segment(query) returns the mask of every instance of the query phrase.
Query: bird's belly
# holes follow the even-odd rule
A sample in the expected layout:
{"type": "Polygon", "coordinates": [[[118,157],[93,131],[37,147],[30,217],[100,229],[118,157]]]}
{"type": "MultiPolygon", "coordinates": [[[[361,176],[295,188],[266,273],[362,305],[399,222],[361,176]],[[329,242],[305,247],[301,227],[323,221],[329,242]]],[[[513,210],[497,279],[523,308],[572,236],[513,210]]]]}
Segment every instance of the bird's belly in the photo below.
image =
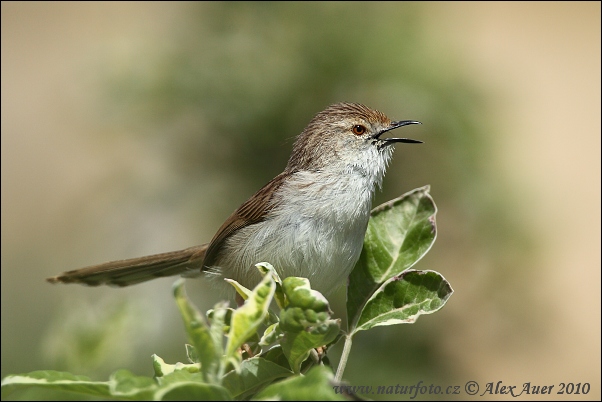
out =
{"type": "Polygon", "coordinates": [[[234,279],[251,290],[262,278],[254,265],[260,262],[270,262],[282,278],[293,276],[308,278],[313,289],[328,294],[342,284],[353,268],[361,253],[371,205],[371,191],[365,191],[370,187],[356,181],[350,183],[342,181],[333,184],[326,189],[304,186],[301,191],[285,194],[287,201],[285,206],[280,205],[266,220],[241,229],[227,240],[223,256],[217,263],[220,276],[234,279]]]}

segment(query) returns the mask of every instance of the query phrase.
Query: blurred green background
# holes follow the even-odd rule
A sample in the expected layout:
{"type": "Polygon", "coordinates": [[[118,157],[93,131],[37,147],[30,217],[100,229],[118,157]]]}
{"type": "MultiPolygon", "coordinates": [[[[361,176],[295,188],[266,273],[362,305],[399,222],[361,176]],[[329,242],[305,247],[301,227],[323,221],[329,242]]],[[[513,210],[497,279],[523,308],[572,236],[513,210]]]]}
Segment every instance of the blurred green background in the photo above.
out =
{"type": "MultiPolygon", "coordinates": [[[[101,380],[120,367],[142,375],[152,375],[150,355],[155,353],[172,363],[185,360],[185,334],[171,294],[171,278],[123,289],[52,286],[43,279],[59,272],[101,262],[178,249],[208,241],[224,219],[252,193],[284,169],[294,139],[313,115],[335,101],[353,101],[381,110],[391,118],[423,121],[403,134],[426,142],[419,146],[399,146],[374,206],[427,183],[438,206],[438,240],[417,268],[439,270],[456,290],[444,310],[408,326],[382,327],[357,335],[344,378],[353,385],[433,384],[442,386],[503,381],[510,385],[590,382],[591,392],[584,399],[600,399],[600,3],[2,3],[2,261],[2,376],[41,369],[67,370],[101,380]]],[[[204,311],[222,297],[203,281],[187,281],[188,293],[204,311]]],[[[344,289],[330,297],[336,315],[344,315],[344,289]]],[[[13,398],[56,398],[30,390],[13,398]]],[[[373,395],[374,399],[399,399],[394,395],[373,395]]],[[[330,358],[336,363],[341,350],[333,349],[330,358]]]]}

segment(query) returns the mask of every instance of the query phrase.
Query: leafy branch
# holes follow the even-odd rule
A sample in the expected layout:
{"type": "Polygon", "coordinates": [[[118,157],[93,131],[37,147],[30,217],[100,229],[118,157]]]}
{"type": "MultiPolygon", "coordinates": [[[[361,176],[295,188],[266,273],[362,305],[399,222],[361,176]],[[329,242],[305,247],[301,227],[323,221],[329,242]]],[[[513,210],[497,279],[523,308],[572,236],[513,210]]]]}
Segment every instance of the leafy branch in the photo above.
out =
{"type": "Polygon", "coordinates": [[[349,356],[354,335],[377,326],[412,323],[422,314],[429,314],[441,309],[453,292],[448,282],[437,272],[411,269],[431,247],[436,237],[435,206],[427,187],[417,189],[374,209],[369,223],[361,256],[349,279],[347,298],[348,330],[342,332],[339,319],[333,319],[328,301],[318,292],[312,289],[307,279],[294,277],[281,279],[269,263],[256,264],[264,278],[252,291],[232,280],[227,280],[246,302],[236,310],[221,301],[204,316],[186,297],[183,279],[174,283],[174,296],[182,316],[190,344],[185,346],[188,363],[167,364],[159,356],[153,355],[154,378],[137,376],[126,370],[117,370],[106,382],[93,381],[86,377],[55,371],[39,371],[18,375],[9,375],[2,380],[2,398],[17,390],[32,387],[77,392],[91,396],[128,400],[163,400],[299,399],[342,400],[343,396],[334,391],[333,386],[340,382],[349,356]],[[324,350],[342,338],[346,340],[336,376],[324,364],[324,350]],[[278,314],[269,308],[272,304],[278,305],[278,314]]]}
{"type": "Polygon", "coordinates": [[[364,246],[359,260],[349,278],[347,294],[347,314],[349,325],[342,357],[337,371],[336,380],[341,381],[351,347],[353,336],[360,331],[367,330],[377,326],[412,323],[422,314],[430,314],[442,308],[454,291],[442,275],[435,271],[421,271],[411,269],[431,248],[436,238],[436,215],[437,209],[429,193],[430,187],[426,186],[414,190],[379,206],[372,211],[364,242],[364,246]]]}

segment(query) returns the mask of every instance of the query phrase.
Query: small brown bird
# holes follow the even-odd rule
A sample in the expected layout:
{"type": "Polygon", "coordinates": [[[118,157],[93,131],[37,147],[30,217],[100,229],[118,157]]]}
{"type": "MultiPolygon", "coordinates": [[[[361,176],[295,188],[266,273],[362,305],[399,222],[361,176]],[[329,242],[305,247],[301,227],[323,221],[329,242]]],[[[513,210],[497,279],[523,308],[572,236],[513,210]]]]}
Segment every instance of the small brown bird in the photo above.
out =
{"type": "Polygon", "coordinates": [[[327,294],[343,283],[359,258],[370,213],[372,198],[376,186],[380,186],[395,143],[421,143],[421,141],[403,138],[382,138],[383,133],[408,125],[421,123],[412,120],[392,121],[380,112],[356,103],[337,103],[317,114],[297,138],[285,170],[269,182],[240,206],[222,225],[209,243],[176,251],[136,258],[105,263],[63,273],[47,279],[51,283],[79,283],[94,286],[100,285],[127,286],[155,278],[175,275],[198,276],[203,272],[214,278],[231,278],[252,289],[262,278],[254,265],[260,262],[270,262],[282,278],[296,276],[308,278],[313,288],[327,294]]]}

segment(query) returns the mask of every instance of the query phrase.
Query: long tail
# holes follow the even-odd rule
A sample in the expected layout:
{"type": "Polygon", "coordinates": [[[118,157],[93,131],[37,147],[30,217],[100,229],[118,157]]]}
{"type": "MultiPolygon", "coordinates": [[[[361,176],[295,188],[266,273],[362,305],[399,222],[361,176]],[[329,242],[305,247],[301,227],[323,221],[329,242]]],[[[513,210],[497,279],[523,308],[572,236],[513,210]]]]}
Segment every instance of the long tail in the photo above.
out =
{"type": "Polygon", "coordinates": [[[65,272],[53,277],[47,278],[48,283],[79,283],[91,286],[106,285],[123,287],[147,281],[156,278],[184,274],[195,276],[200,274],[208,244],[199,245],[182,250],[158,254],[137,258],[110,262],[65,272]]]}

